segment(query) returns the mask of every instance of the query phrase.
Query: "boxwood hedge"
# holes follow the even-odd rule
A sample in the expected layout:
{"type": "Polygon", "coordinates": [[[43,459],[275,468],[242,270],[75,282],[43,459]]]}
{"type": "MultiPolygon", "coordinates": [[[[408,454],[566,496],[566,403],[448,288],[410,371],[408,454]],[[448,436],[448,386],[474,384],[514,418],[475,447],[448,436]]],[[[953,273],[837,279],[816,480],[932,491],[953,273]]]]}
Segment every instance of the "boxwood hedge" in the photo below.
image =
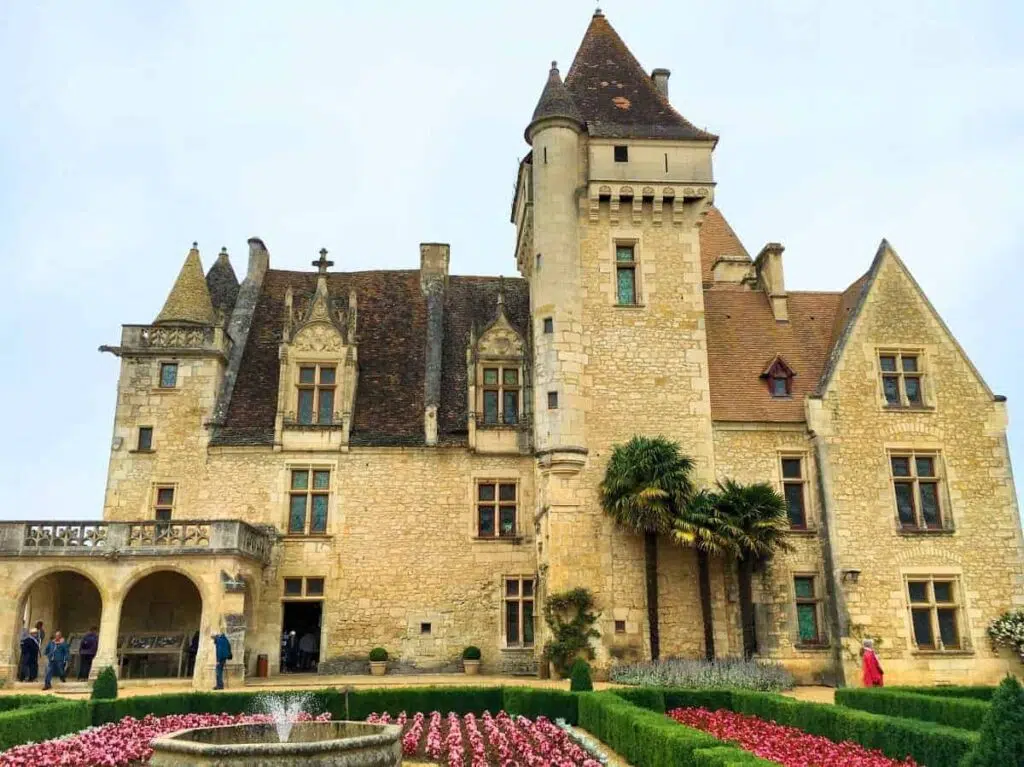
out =
{"type": "Polygon", "coordinates": [[[836,690],[835,703],[851,708],[875,713],[927,721],[976,731],[980,729],[983,719],[991,708],[991,703],[970,697],[934,696],[905,691],[894,688],[851,688],[836,690]]]}

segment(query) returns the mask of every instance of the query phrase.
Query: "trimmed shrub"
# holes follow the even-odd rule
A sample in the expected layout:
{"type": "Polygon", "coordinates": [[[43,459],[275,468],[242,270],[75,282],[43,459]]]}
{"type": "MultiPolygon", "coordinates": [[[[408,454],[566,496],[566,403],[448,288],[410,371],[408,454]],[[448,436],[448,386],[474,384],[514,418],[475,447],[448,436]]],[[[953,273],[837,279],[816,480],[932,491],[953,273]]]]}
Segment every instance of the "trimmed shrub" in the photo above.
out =
{"type": "MultiPolygon", "coordinates": [[[[503,707],[509,714],[535,718],[542,715],[551,720],[561,718],[573,725],[578,724],[578,695],[561,690],[511,686],[504,688],[503,707]]],[[[492,712],[497,710],[492,708],[492,712]]]]}
{"type": "Polygon", "coordinates": [[[118,696],[118,684],[115,670],[110,666],[106,666],[100,670],[93,684],[91,694],[91,699],[95,700],[104,699],[116,699],[118,696]]]}
{"type": "Polygon", "coordinates": [[[782,696],[738,690],[732,693],[733,705],[731,710],[796,727],[811,734],[820,735],[836,742],[850,740],[869,748],[878,749],[891,758],[902,759],[909,755],[919,763],[934,767],[956,767],[965,754],[978,742],[978,733],[917,720],[885,716],[827,704],[810,703],[782,696]]]}
{"type": "Polygon", "coordinates": [[[991,707],[982,725],[978,744],[962,761],[963,767],[1003,767],[1007,765],[1024,765],[1024,690],[1019,682],[1012,676],[1007,676],[999,685],[992,699],[991,707]]]}
{"type": "Polygon", "coordinates": [[[737,659],[721,659],[713,661],[682,659],[671,659],[659,661],[620,665],[612,668],[610,674],[611,681],[629,685],[707,689],[745,689],[770,692],[788,689],[794,685],[794,677],[779,663],[737,659]]]}
{"type": "Polygon", "coordinates": [[[475,646],[467,646],[463,651],[462,656],[463,660],[477,661],[481,659],[481,650],[475,646]]]}
{"type": "Polygon", "coordinates": [[[369,654],[369,660],[372,662],[386,662],[389,657],[387,650],[381,647],[374,647],[369,654]]]}
{"type": "Polygon", "coordinates": [[[704,708],[712,712],[723,709],[728,710],[733,710],[733,695],[731,690],[717,689],[693,689],[674,688],[663,690],[665,706],[665,710],[669,711],[678,708],[704,708]]]}
{"type": "Polygon", "coordinates": [[[48,705],[62,700],[53,696],[43,695],[10,695],[8,696],[0,696],[0,712],[37,705],[48,705]]]}
{"type": "Polygon", "coordinates": [[[29,742],[38,742],[57,737],[86,728],[90,725],[89,708],[85,701],[65,701],[51,697],[49,703],[29,703],[3,711],[0,715],[0,751],[29,742]]]}
{"type": "Polygon", "coordinates": [[[990,701],[995,691],[996,686],[962,686],[943,685],[939,686],[909,686],[889,687],[881,688],[890,691],[908,692],[936,697],[945,697],[968,698],[986,701],[990,701]]]}
{"type": "Polygon", "coordinates": [[[769,767],[773,763],[762,760],[740,749],[728,745],[705,733],[677,724],[663,714],[637,707],[611,692],[580,693],[579,704],[580,726],[592,733],[636,767],[677,767],[700,764],[710,767],[762,767],[769,767]],[[716,753],[697,755],[699,750],[712,751],[716,753]]]}
{"type": "MultiPolygon", "coordinates": [[[[265,693],[249,692],[185,692],[161,695],[138,696],[113,700],[96,700],[90,702],[91,724],[96,725],[119,721],[127,715],[139,719],[149,714],[156,716],[191,713],[221,713],[236,714],[260,712],[256,699],[265,693]]],[[[308,693],[311,697],[309,708],[316,713],[330,712],[335,719],[346,719],[344,693],[335,689],[325,689],[308,693]]]]}
{"type": "Polygon", "coordinates": [[[970,698],[932,696],[913,693],[891,688],[847,688],[835,690],[835,702],[846,707],[886,715],[928,721],[971,730],[978,730],[991,707],[991,703],[970,698]]]}
{"type": "Polygon", "coordinates": [[[577,658],[572,665],[571,672],[570,691],[575,692],[587,692],[593,690],[590,665],[587,661],[582,658],[577,658]]]}
{"type": "Polygon", "coordinates": [[[617,696],[639,707],[660,713],[667,712],[665,691],[655,688],[617,688],[611,691],[617,696]]]}

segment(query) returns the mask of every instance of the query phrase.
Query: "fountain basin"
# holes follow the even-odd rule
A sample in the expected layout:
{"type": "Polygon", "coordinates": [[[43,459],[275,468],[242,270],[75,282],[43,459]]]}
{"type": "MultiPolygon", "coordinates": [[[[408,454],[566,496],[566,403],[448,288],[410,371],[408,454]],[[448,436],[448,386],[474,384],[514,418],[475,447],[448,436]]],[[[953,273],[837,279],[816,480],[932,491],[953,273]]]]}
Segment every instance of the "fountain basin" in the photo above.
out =
{"type": "Polygon", "coordinates": [[[151,744],[154,752],[149,764],[153,767],[278,767],[301,764],[305,767],[390,767],[402,764],[401,728],[395,725],[384,725],[345,721],[315,722],[295,723],[287,742],[281,742],[274,724],[245,724],[184,730],[154,739],[151,744]]]}

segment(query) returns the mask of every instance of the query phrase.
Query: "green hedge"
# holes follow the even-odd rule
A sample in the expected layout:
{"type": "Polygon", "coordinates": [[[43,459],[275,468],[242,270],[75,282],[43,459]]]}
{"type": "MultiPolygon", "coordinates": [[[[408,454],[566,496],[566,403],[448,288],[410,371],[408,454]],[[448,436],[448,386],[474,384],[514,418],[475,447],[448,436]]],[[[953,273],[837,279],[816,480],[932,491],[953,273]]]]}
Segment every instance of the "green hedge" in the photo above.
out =
{"type": "MultiPolygon", "coordinates": [[[[140,719],[149,714],[156,716],[189,713],[227,713],[232,714],[251,713],[256,711],[255,699],[264,693],[250,692],[186,692],[161,695],[139,696],[107,700],[90,701],[92,725],[118,721],[127,716],[140,719]]],[[[335,719],[345,719],[345,708],[344,693],[334,688],[308,692],[312,700],[309,707],[318,713],[330,712],[335,719]]]]}
{"type": "Polygon", "coordinates": [[[66,701],[46,696],[23,696],[27,698],[49,697],[46,702],[24,702],[19,706],[10,705],[0,715],[0,751],[29,742],[37,742],[57,737],[86,728],[90,725],[89,705],[83,701],[66,701]]]}
{"type": "Polygon", "coordinates": [[[706,709],[713,712],[722,709],[733,710],[733,691],[722,689],[696,689],[672,688],[664,690],[665,710],[670,711],[676,708],[685,708],[690,707],[706,709]]]}
{"type": "Polygon", "coordinates": [[[927,721],[972,730],[979,730],[985,716],[991,708],[991,703],[968,697],[924,695],[892,688],[848,688],[835,690],[835,702],[846,707],[881,714],[927,721]]]}
{"type": "Polygon", "coordinates": [[[355,720],[365,719],[369,714],[386,712],[395,715],[404,710],[408,713],[419,712],[429,713],[435,710],[445,713],[452,711],[459,714],[471,713],[479,714],[486,710],[497,712],[503,707],[503,687],[410,687],[406,688],[388,688],[364,690],[353,690],[349,695],[349,718],[355,720]]]}
{"type": "Polygon", "coordinates": [[[633,705],[617,694],[609,692],[583,693],[579,697],[579,725],[598,738],[636,767],[768,767],[772,764],[738,748],[724,744],[713,736],[674,722],[663,714],[633,705]]]}
{"type": "Polygon", "coordinates": [[[615,695],[628,701],[633,704],[646,709],[660,713],[665,713],[668,709],[666,702],[666,691],[659,688],[618,688],[611,690],[615,695]]]}
{"type": "Polygon", "coordinates": [[[886,687],[881,689],[889,691],[895,691],[920,694],[936,697],[968,698],[990,702],[996,688],[995,686],[954,686],[944,685],[942,686],[910,686],[886,687]]]}
{"type": "Polygon", "coordinates": [[[62,699],[55,696],[41,695],[20,695],[14,695],[0,696],[0,712],[31,706],[44,705],[48,705],[60,702],[62,699]]]}
{"type": "MultiPolygon", "coordinates": [[[[578,724],[578,696],[573,693],[555,689],[544,689],[524,687],[505,687],[502,706],[507,713],[514,715],[520,715],[530,718],[544,716],[553,721],[559,718],[565,719],[568,723],[574,725],[578,724]]],[[[490,708],[491,713],[496,713],[496,709],[490,708]]]]}
{"type": "Polygon", "coordinates": [[[869,748],[878,749],[891,758],[902,759],[909,755],[919,763],[934,767],[956,767],[962,758],[978,740],[977,733],[933,723],[881,715],[832,705],[800,701],[779,695],[735,690],[732,694],[734,711],[796,727],[806,732],[823,736],[837,742],[849,740],[869,748]]]}

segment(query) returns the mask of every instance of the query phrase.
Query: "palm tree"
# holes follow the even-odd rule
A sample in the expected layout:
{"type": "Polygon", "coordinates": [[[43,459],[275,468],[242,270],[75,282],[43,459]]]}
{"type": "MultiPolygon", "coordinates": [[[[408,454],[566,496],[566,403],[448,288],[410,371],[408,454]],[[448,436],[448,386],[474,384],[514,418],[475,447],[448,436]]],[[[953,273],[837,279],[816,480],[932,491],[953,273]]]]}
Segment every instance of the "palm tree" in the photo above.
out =
{"type": "Polygon", "coordinates": [[[678,444],[662,437],[634,436],[628,443],[614,446],[600,490],[602,506],[618,525],[644,535],[646,589],[651,656],[656,661],[660,653],[657,565],[658,536],[671,530],[675,519],[693,491],[691,476],[693,461],[681,454],[678,444]]]}
{"type": "Polygon", "coordinates": [[[737,531],[731,530],[730,519],[721,514],[718,508],[718,496],[713,492],[705,489],[694,494],[674,521],[673,537],[678,542],[695,548],[698,563],[699,591],[704,632],[706,660],[715,660],[714,634],[710,577],[710,557],[734,551],[734,541],[737,531]]]}
{"type": "Polygon", "coordinates": [[[737,565],[744,658],[750,658],[757,650],[752,591],[753,574],[756,566],[771,559],[776,551],[793,549],[785,538],[790,527],[787,506],[784,498],[767,482],[746,485],[726,479],[718,483],[716,502],[718,512],[727,519],[732,536],[737,565]]]}

